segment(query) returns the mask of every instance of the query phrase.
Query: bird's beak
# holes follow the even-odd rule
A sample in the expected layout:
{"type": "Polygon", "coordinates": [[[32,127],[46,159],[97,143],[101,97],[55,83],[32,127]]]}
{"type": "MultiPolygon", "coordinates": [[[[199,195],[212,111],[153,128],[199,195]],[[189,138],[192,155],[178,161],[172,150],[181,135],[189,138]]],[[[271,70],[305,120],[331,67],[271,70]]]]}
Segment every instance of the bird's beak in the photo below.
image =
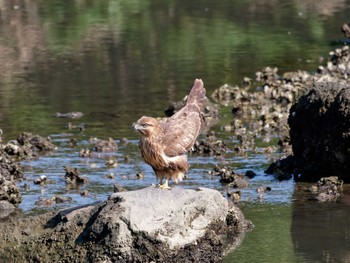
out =
{"type": "Polygon", "coordinates": [[[136,123],[134,123],[133,126],[134,131],[138,131],[140,134],[144,134],[144,130],[143,126],[136,123]]]}
{"type": "Polygon", "coordinates": [[[141,126],[136,123],[135,122],[132,126],[134,130],[138,130],[142,129],[142,126],[141,126]]]}

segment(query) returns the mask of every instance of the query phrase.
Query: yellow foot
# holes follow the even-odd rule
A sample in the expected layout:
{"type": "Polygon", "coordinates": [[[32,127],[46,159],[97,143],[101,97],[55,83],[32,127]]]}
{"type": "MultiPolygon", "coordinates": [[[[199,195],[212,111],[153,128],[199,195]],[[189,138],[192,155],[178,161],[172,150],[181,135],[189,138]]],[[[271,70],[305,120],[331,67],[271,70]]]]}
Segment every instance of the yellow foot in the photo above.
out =
{"type": "Polygon", "coordinates": [[[171,190],[171,187],[168,186],[168,180],[166,180],[164,184],[161,184],[161,183],[157,185],[157,189],[158,188],[165,190],[171,190]]]}

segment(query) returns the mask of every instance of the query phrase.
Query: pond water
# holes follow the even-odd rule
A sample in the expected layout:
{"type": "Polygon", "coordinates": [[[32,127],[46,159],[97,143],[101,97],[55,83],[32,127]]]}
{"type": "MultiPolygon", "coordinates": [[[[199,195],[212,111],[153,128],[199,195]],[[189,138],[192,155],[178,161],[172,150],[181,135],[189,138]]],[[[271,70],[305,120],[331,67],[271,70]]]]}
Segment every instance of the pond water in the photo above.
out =
{"type": "MultiPolygon", "coordinates": [[[[130,127],[142,115],[163,116],[163,111],[171,102],[182,99],[196,78],[203,78],[209,96],[224,83],[240,85],[244,76],[254,78],[255,72],[267,66],[279,67],[279,73],[298,70],[315,71],[320,64],[324,64],[330,50],[342,45],[341,25],[349,19],[350,5],[346,0],[301,1],[263,0],[217,1],[209,0],[194,2],[189,1],[107,0],[95,1],[81,0],[19,1],[2,0],[0,5],[0,128],[4,131],[5,141],[14,139],[23,131],[50,137],[57,146],[56,151],[37,160],[21,162],[26,177],[19,185],[29,184],[29,189],[23,191],[22,211],[28,214],[104,200],[113,192],[113,185],[117,183],[128,189],[142,188],[156,182],[152,170],[141,160],[137,145],[138,136],[130,127]],[[118,142],[125,137],[129,140],[128,144],[120,143],[117,152],[97,154],[91,158],[79,158],[79,150],[92,147],[91,138],[111,138],[118,142]],[[65,186],[63,166],[77,167],[90,181],[78,189],[70,189],[65,186]],[[38,205],[38,201],[55,195],[73,198],[71,202],[53,206],[38,205]],[[55,112],[81,111],[85,114],[82,118],[73,120],[52,117],[55,112]],[[44,187],[34,184],[33,180],[45,174],[51,183],[44,187]],[[119,165],[111,170],[104,164],[110,156],[117,158],[119,165]],[[86,127],[84,131],[66,128],[68,122],[86,127]],[[76,148],[68,147],[67,143],[73,137],[79,142],[76,148]],[[89,196],[80,196],[81,190],[89,190],[89,196]],[[142,172],[146,177],[138,180],[136,172],[142,172]],[[127,155],[131,161],[124,161],[127,155]]],[[[320,204],[300,194],[294,189],[300,187],[292,181],[276,182],[273,177],[264,174],[264,169],[280,155],[249,154],[248,159],[229,153],[222,158],[190,155],[191,168],[188,179],[182,182],[179,187],[195,188],[201,185],[225,192],[225,186],[208,173],[216,164],[232,166],[238,173],[253,170],[259,175],[250,181],[250,187],[242,190],[241,209],[256,227],[246,236],[236,250],[226,256],[225,262],[350,262],[350,231],[349,192],[345,189],[341,198],[336,203],[320,204]],[[273,190],[260,199],[254,189],[267,184],[273,190]]],[[[218,136],[232,145],[236,142],[219,128],[231,120],[230,109],[222,107],[220,111],[222,119],[214,128],[218,136]]]]}

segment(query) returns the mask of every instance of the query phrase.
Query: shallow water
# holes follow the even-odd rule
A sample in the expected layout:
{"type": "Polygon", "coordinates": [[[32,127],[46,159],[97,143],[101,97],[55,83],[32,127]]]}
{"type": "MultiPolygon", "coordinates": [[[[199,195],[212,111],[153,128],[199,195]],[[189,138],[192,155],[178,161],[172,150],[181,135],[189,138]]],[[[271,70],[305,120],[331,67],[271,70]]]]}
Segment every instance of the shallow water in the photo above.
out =
{"type": "MultiPolygon", "coordinates": [[[[299,69],[313,71],[327,59],[329,51],[342,44],[341,24],[347,21],[350,8],[346,1],[246,1],[202,1],[197,3],[189,1],[107,1],[53,1],[0,1],[0,127],[4,132],[5,140],[15,139],[23,130],[50,137],[58,147],[56,151],[37,160],[22,162],[26,177],[19,185],[29,184],[29,190],[22,189],[23,199],[20,208],[27,214],[105,200],[113,191],[113,184],[117,183],[128,189],[142,188],[156,182],[152,170],[141,160],[137,145],[138,135],[131,130],[131,124],[143,115],[161,116],[170,102],[182,99],[196,78],[203,78],[209,96],[222,84],[240,85],[244,76],[254,78],[254,73],[266,66],[277,66],[280,73],[299,69]],[[98,154],[92,158],[79,158],[80,149],[94,147],[88,142],[91,137],[106,139],[111,137],[118,141],[124,137],[130,139],[127,145],[120,144],[117,152],[98,154]],[[65,183],[63,166],[77,167],[90,181],[77,189],[68,189],[65,183]],[[72,202],[55,205],[38,205],[37,201],[55,196],[72,197],[72,202]],[[53,113],[79,111],[85,113],[83,118],[74,120],[54,118],[53,113]],[[111,170],[104,164],[109,156],[117,157],[119,165],[111,170]],[[50,182],[47,186],[34,185],[33,180],[45,174],[50,182]],[[68,122],[86,127],[83,132],[66,128],[68,122]],[[67,147],[67,141],[72,138],[78,140],[78,146],[74,148],[67,147]],[[89,196],[80,196],[81,190],[89,190],[89,196]],[[136,178],[137,171],[146,175],[143,179],[136,178]],[[123,161],[128,154],[130,162],[123,161]],[[114,178],[107,178],[113,172],[114,178]]],[[[245,236],[241,245],[225,258],[225,262],[349,262],[349,218],[346,193],[338,202],[324,205],[302,198],[296,193],[294,181],[278,182],[263,172],[278,155],[250,154],[247,159],[229,153],[220,158],[190,155],[191,169],[186,180],[176,187],[194,188],[201,186],[213,188],[225,193],[226,187],[208,173],[216,164],[233,166],[237,173],[252,169],[259,175],[250,181],[250,187],[242,190],[241,209],[256,227],[245,236]],[[255,189],[262,185],[270,186],[272,190],[259,199],[255,189]]],[[[236,143],[229,134],[222,132],[220,128],[231,120],[230,108],[221,108],[222,121],[214,128],[218,136],[232,145],[236,143]]]]}

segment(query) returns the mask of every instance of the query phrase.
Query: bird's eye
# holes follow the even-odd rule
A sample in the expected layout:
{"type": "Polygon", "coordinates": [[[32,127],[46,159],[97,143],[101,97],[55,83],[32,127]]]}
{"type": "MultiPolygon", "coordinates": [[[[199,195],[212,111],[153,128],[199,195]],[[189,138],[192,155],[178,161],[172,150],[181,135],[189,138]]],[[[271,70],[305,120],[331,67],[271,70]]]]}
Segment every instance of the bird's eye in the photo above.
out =
{"type": "Polygon", "coordinates": [[[142,127],[146,128],[146,127],[150,126],[146,123],[145,123],[141,125],[143,126],[142,127]]]}

